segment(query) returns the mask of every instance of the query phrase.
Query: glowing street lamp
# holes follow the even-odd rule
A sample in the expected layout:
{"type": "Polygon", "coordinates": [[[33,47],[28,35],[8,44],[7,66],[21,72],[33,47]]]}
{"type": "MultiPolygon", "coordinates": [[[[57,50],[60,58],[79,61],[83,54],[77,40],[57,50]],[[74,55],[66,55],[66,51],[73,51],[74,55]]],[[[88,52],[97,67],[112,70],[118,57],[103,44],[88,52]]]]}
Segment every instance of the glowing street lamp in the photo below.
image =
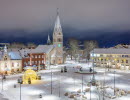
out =
{"type": "Polygon", "coordinates": [[[115,72],[117,71],[114,71],[114,96],[115,94],[115,72]]]}
{"type": "Polygon", "coordinates": [[[18,79],[18,83],[20,84],[20,100],[21,100],[21,89],[22,79],[20,79],[22,78],[18,79]]]}
{"type": "Polygon", "coordinates": [[[2,74],[2,92],[3,90],[3,84],[5,79],[6,79],[5,75],[2,74]]]}

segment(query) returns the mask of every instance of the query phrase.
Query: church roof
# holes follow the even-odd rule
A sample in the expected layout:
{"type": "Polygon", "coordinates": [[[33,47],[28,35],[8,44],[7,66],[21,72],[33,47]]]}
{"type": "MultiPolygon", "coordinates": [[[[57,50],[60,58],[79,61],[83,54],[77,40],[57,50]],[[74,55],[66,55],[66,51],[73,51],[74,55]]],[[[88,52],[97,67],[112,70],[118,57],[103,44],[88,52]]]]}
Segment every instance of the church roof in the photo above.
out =
{"type": "Polygon", "coordinates": [[[28,53],[48,53],[55,47],[52,45],[38,45],[38,47],[34,49],[24,49],[20,50],[21,56],[23,57],[27,56],[28,53]]]}
{"type": "Polygon", "coordinates": [[[60,19],[58,14],[55,22],[55,28],[54,26],[55,29],[58,28],[56,29],[61,28],[60,19]]]}
{"type": "Polygon", "coordinates": [[[60,19],[58,9],[57,11],[57,17],[55,22],[54,31],[57,32],[57,31],[59,32],[63,31],[62,30],[60,22],[60,19]]]}

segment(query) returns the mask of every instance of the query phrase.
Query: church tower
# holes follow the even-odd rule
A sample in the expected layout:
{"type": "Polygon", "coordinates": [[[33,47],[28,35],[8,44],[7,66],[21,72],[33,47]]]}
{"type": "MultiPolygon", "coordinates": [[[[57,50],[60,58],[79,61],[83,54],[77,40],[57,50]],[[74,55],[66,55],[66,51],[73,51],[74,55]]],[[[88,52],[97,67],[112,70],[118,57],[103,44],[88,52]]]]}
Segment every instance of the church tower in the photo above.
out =
{"type": "Polygon", "coordinates": [[[63,63],[63,35],[61,25],[60,23],[59,12],[57,8],[57,17],[55,23],[53,35],[53,44],[55,48],[56,52],[55,56],[56,58],[56,63],[60,64],[63,63]]]}
{"type": "Polygon", "coordinates": [[[48,33],[47,45],[51,45],[51,42],[49,34],[48,33]]]}

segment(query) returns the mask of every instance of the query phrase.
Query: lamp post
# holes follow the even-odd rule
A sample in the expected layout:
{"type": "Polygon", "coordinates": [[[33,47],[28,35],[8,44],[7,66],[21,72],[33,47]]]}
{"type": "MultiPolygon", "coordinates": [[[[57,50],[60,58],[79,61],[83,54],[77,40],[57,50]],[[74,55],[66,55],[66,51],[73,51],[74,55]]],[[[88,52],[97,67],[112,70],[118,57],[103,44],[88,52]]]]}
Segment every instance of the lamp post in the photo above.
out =
{"type": "Polygon", "coordinates": [[[115,94],[115,72],[117,71],[114,71],[114,96],[115,94]]]}
{"type": "Polygon", "coordinates": [[[90,77],[90,99],[91,100],[91,87],[92,83],[91,82],[92,82],[90,77]]]}
{"type": "Polygon", "coordinates": [[[83,92],[83,73],[82,75],[82,94],[83,92]]]}
{"type": "Polygon", "coordinates": [[[18,79],[18,83],[20,84],[20,100],[21,100],[21,89],[22,79],[20,79],[22,78],[18,79]]]}
{"type": "Polygon", "coordinates": [[[92,85],[95,85],[96,82],[95,81],[94,68],[94,48],[93,50],[93,54],[92,59],[93,57],[92,61],[93,71],[93,76],[91,82],[92,80],[92,85]]]}
{"type": "Polygon", "coordinates": [[[2,92],[3,90],[3,84],[5,79],[6,79],[5,75],[2,74],[2,92]]]}
{"type": "Polygon", "coordinates": [[[52,93],[52,69],[51,71],[51,95],[52,93]]]}
{"type": "Polygon", "coordinates": [[[60,96],[60,75],[59,77],[59,98],[60,96]]]}
{"type": "Polygon", "coordinates": [[[105,100],[104,96],[105,94],[105,80],[106,70],[106,66],[105,69],[104,74],[104,78],[103,89],[103,100],[105,100]]]}

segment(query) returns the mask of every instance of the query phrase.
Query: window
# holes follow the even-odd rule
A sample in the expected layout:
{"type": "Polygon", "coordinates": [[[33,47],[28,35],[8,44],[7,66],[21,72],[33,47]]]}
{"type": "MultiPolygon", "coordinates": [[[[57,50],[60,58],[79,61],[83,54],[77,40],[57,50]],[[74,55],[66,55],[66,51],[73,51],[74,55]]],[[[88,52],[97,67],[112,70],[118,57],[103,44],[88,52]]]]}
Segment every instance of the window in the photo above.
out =
{"type": "Polygon", "coordinates": [[[40,58],[41,58],[40,54],[39,57],[40,58]]]}
{"type": "Polygon", "coordinates": [[[119,63],[119,60],[117,60],[117,63],[119,63]]]}
{"type": "Polygon", "coordinates": [[[35,61],[35,64],[37,64],[37,61],[35,61]]]}
{"type": "Polygon", "coordinates": [[[58,38],[58,42],[61,42],[61,38],[58,38]]]}
{"type": "Polygon", "coordinates": [[[128,63],[128,60],[126,60],[126,63],[128,63]]]}
{"type": "Polygon", "coordinates": [[[41,63],[40,59],[39,61],[39,65],[41,63]]]}
{"type": "Polygon", "coordinates": [[[128,57],[128,55],[125,55],[125,57],[128,57]]]}
{"type": "Polygon", "coordinates": [[[35,58],[37,58],[37,55],[35,55],[35,58]]]}
{"type": "Polygon", "coordinates": [[[122,63],[124,63],[124,60],[122,60],[122,63]]]}

